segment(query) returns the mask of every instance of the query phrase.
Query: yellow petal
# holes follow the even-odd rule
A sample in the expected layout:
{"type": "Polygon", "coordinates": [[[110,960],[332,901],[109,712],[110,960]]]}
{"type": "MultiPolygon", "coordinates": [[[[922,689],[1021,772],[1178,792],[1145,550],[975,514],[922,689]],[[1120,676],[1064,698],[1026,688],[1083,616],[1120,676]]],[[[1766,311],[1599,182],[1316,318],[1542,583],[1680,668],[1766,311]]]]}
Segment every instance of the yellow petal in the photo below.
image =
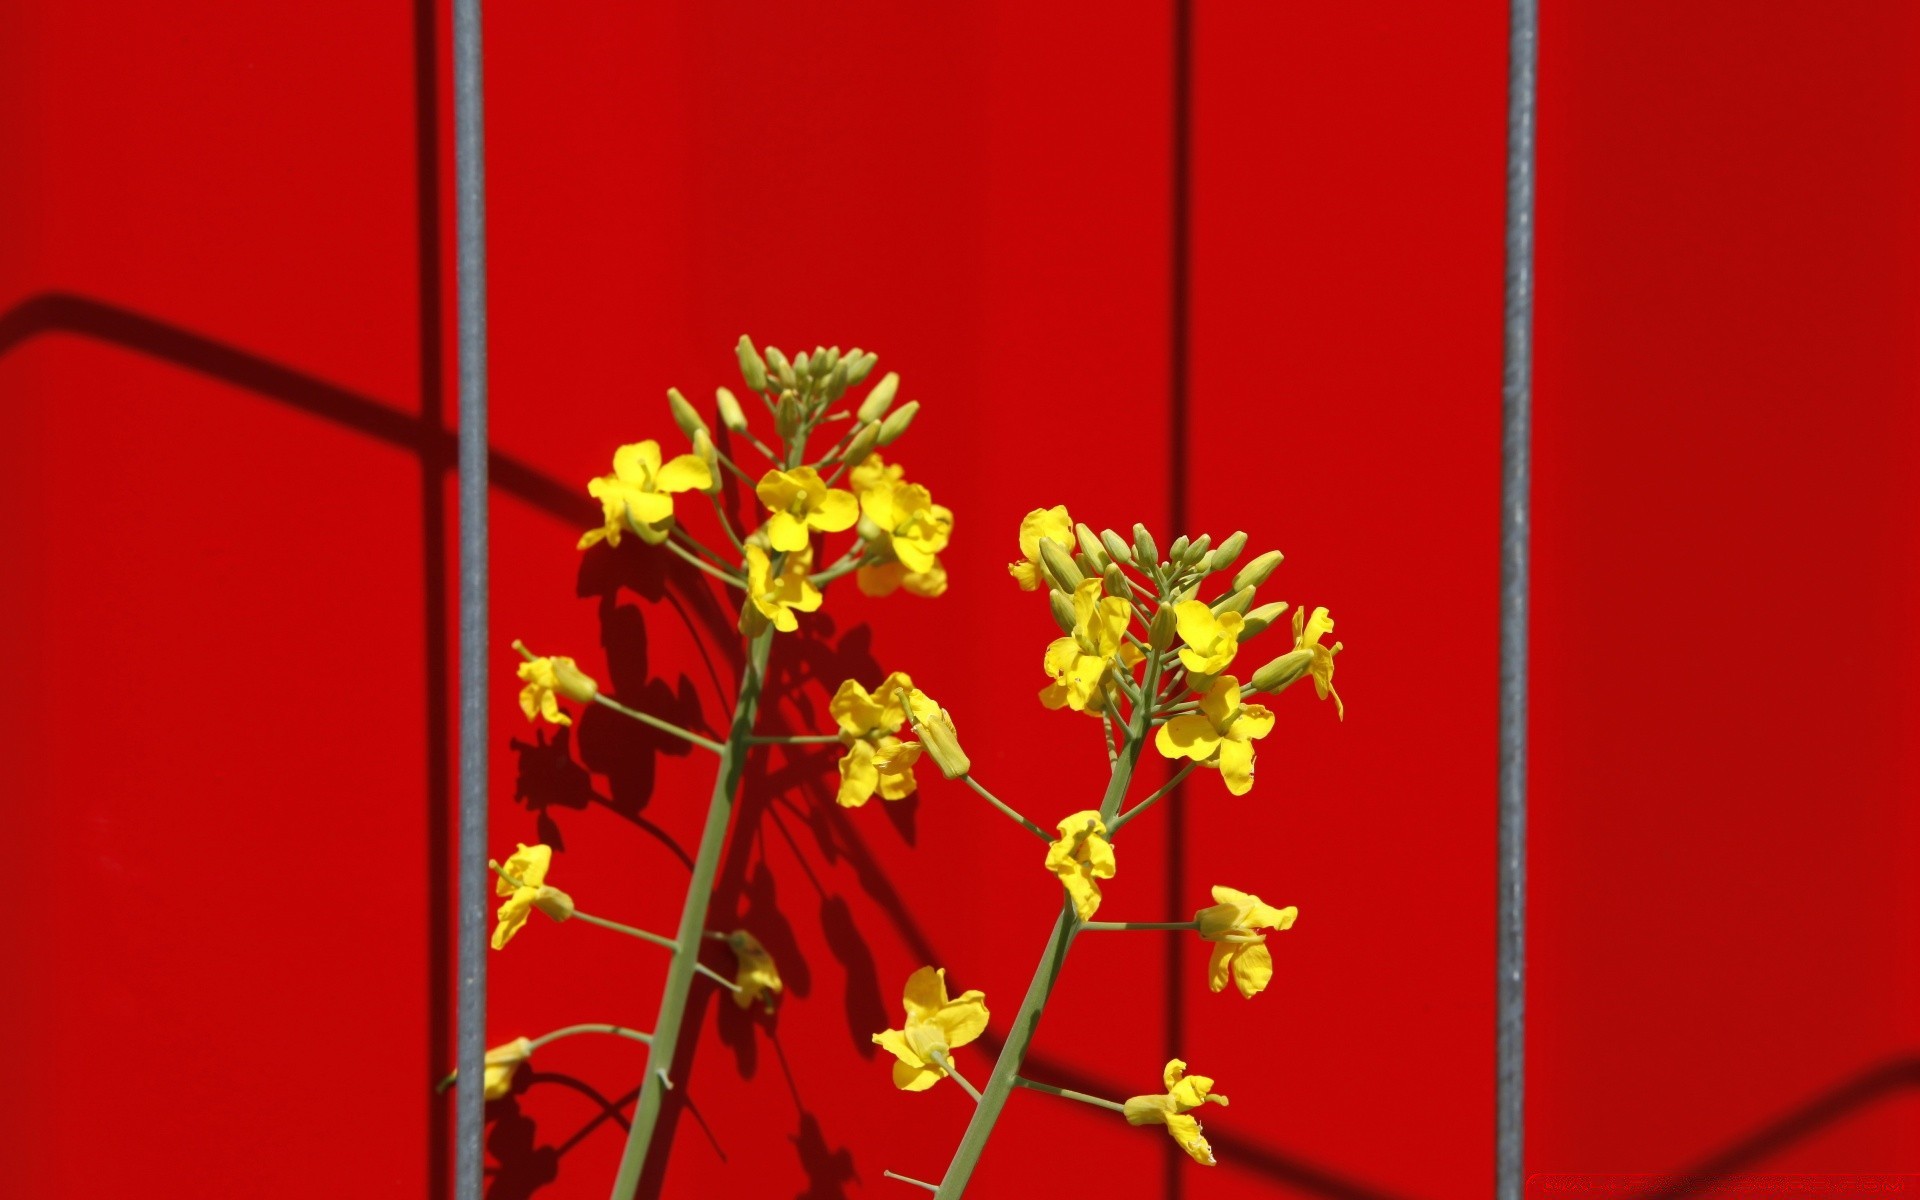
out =
{"type": "Polygon", "coordinates": [[[785,511],[777,511],[771,517],[767,526],[769,541],[775,551],[795,552],[806,549],[810,541],[806,523],[785,511]]]}
{"type": "Polygon", "coordinates": [[[1037,590],[1039,583],[1039,575],[1036,566],[1031,562],[1008,563],[1008,571],[1021,589],[1025,591],[1032,591],[1037,590]]]}
{"type": "Polygon", "coordinates": [[[713,484],[713,475],[708,463],[696,455],[689,454],[679,456],[664,464],[656,474],[654,491],[671,493],[710,489],[713,484]]]}
{"type": "Polygon", "coordinates": [[[873,746],[865,741],[856,741],[849,747],[846,755],[838,761],[842,780],[835,801],[842,807],[852,808],[864,805],[880,784],[880,775],[873,765],[873,746]]]}
{"type": "Polygon", "coordinates": [[[660,447],[656,441],[645,440],[640,442],[618,447],[613,458],[614,475],[620,482],[644,487],[658,471],[661,463],[660,447]]]}
{"type": "Polygon", "coordinates": [[[1168,720],[1156,733],[1155,744],[1161,755],[1170,758],[1185,757],[1197,762],[1207,760],[1222,743],[1212,723],[1205,715],[1188,713],[1176,716],[1168,720]]]}
{"type": "Polygon", "coordinates": [[[849,528],[855,524],[859,515],[859,506],[852,493],[837,489],[828,489],[819,498],[808,518],[808,525],[823,532],[838,532],[849,528]]]}
{"type": "Polygon", "coordinates": [[[1254,764],[1254,753],[1252,745],[1248,742],[1228,739],[1220,742],[1219,759],[1219,769],[1230,793],[1236,796],[1248,794],[1253,784],[1254,764]]]}
{"type": "Polygon", "coordinates": [[[856,569],[856,584],[861,593],[873,597],[884,597],[890,595],[906,582],[909,573],[901,563],[895,561],[869,566],[862,566],[856,569]]]}
{"type": "Polygon", "coordinates": [[[1208,1166],[1217,1165],[1209,1144],[1202,1133],[1202,1126],[1198,1120],[1188,1114],[1170,1114],[1166,1122],[1169,1132],[1182,1149],[1196,1162],[1208,1166]]]}
{"type": "MultiPolygon", "coordinates": [[[[543,885],[550,867],[553,852],[551,847],[545,844],[528,845],[517,842],[517,850],[502,866],[502,870],[528,888],[537,888],[543,885]]],[[[515,884],[508,883],[506,879],[496,876],[496,894],[503,896],[513,894],[517,889],[515,884]]]]}
{"type": "Polygon", "coordinates": [[[929,1022],[948,1002],[944,979],[944,970],[927,966],[917,969],[908,979],[903,997],[904,1005],[910,1021],[929,1022]]]}
{"type": "Polygon", "coordinates": [[[1237,740],[1245,741],[1262,738],[1272,731],[1275,721],[1274,714],[1264,706],[1256,704],[1245,704],[1240,709],[1240,714],[1234,721],[1229,734],[1237,740]]]}
{"type": "Polygon", "coordinates": [[[1271,955],[1266,945],[1262,943],[1244,944],[1233,957],[1232,969],[1234,980],[1243,997],[1251,998],[1266,988],[1272,978],[1273,970],[1271,955]]]}
{"type": "Polygon", "coordinates": [[[965,1045],[977,1038],[988,1027],[989,1013],[984,1001],[984,993],[978,990],[970,990],[946,1004],[935,1015],[932,1021],[944,1031],[950,1049],[965,1045]]]}
{"type": "Polygon", "coordinates": [[[1223,990],[1228,980],[1232,961],[1236,948],[1235,943],[1215,942],[1208,965],[1209,985],[1211,991],[1217,993],[1223,990]]]}

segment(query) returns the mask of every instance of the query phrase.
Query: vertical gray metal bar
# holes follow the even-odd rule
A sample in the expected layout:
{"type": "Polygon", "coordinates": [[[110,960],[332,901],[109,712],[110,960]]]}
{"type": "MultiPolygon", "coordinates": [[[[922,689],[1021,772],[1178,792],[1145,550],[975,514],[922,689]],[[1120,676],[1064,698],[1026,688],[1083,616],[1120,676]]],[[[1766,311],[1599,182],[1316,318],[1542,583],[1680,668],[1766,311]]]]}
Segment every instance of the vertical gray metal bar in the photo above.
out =
{"type": "Polygon", "coordinates": [[[1496,1194],[1499,1200],[1521,1200],[1524,1187],[1525,979],[1529,552],[1530,542],[1531,362],[1533,306],[1533,242],[1538,0],[1511,0],[1509,85],[1503,388],[1503,444],[1499,733],[1499,917],[1497,963],[1496,1194]]]}
{"type": "Polygon", "coordinates": [[[487,319],[484,180],[482,38],[480,0],[452,0],[452,30],[454,85],[458,318],[459,636],[459,855],[457,1064],[459,1073],[455,1129],[455,1195],[458,1200],[481,1200],[483,1185],[483,1102],[486,1000],[487,831],[486,676],[488,637],[487,319]]]}

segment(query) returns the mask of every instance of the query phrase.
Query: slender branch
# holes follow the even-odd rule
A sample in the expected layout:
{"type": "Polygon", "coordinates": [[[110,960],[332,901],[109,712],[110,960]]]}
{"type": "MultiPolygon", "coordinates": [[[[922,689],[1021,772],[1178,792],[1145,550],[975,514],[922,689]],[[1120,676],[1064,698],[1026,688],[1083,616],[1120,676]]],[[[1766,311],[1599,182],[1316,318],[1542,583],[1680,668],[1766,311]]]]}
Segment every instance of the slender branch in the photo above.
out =
{"type": "Polygon", "coordinates": [[[1013,1083],[1017,1086],[1078,1101],[1117,1112],[1125,1113],[1125,1106],[1120,1103],[1092,1096],[1087,1094],[1042,1083],[1022,1077],[1016,1077],[1013,1083]]]}
{"type": "Polygon", "coordinates": [[[938,1186],[885,1169],[882,1176],[933,1192],[938,1192],[938,1186]]]}
{"type": "Polygon", "coordinates": [[[738,993],[741,989],[737,984],[721,975],[703,964],[696,963],[694,967],[695,972],[706,977],[732,992],[738,993]]]}
{"type": "Polygon", "coordinates": [[[584,1034],[604,1034],[618,1036],[651,1046],[652,1038],[650,1034],[611,1024],[576,1024],[557,1029],[530,1040],[535,1049],[557,1040],[584,1034]]]}
{"type": "Polygon", "coordinates": [[[1054,840],[1042,828],[991,793],[968,773],[959,778],[1001,812],[1043,841],[1050,843],[1054,840]]]}
{"type": "Polygon", "coordinates": [[[864,553],[864,543],[857,542],[836,563],[809,577],[809,582],[816,587],[820,587],[837,579],[866,564],[864,553]]]}
{"type": "Polygon", "coordinates": [[[704,559],[682,547],[678,542],[671,537],[662,544],[682,559],[704,572],[735,588],[745,589],[745,581],[739,577],[710,564],[704,559]]]}
{"type": "MultiPolygon", "coordinates": [[[[738,552],[744,556],[745,548],[743,541],[735,529],[732,521],[721,502],[718,492],[707,494],[721,528],[738,552]]],[[[743,479],[747,478],[743,473],[738,472],[736,467],[736,472],[743,479]]]]}
{"type": "Polygon", "coordinates": [[[1159,800],[1173,791],[1189,774],[1201,765],[1196,762],[1189,762],[1174,775],[1168,782],[1144,799],[1121,814],[1112,825],[1108,835],[1110,840],[1123,827],[1159,800]]]}
{"type": "Polygon", "coordinates": [[[839,734],[827,735],[753,735],[748,740],[751,745],[795,745],[836,744],[842,742],[839,734]]]}
{"type": "Polygon", "coordinates": [[[628,707],[608,697],[602,692],[595,695],[595,702],[658,730],[677,736],[717,754],[723,752],[724,745],[672,723],[628,707]]]}
{"type": "Polygon", "coordinates": [[[1104,922],[1090,921],[1081,923],[1078,928],[1083,931],[1192,931],[1198,929],[1198,922],[1194,920],[1167,922],[1104,922]]]}
{"type": "Polygon", "coordinates": [[[677,522],[669,527],[669,538],[692,550],[714,565],[724,570],[732,570],[734,566],[685,530],[683,526],[677,522]]]}
{"type": "Polygon", "coordinates": [[[595,916],[575,909],[573,918],[647,941],[667,949],[676,951],[680,948],[672,939],[637,928],[595,916]]]}
{"type": "Polygon", "coordinates": [[[950,1057],[944,1050],[934,1050],[933,1056],[942,1069],[946,1071],[967,1094],[978,1104],[982,1098],[980,1091],[959,1073],[952,1063],[950,1057]]]}
{"type": "Polygon", "coordinates": [[[1106,747],[1110,770],[1116,762],[1118,757],[1118,734],[1109,714],[1102,712],[1101,717],[1106,736],[1106,747]]]}

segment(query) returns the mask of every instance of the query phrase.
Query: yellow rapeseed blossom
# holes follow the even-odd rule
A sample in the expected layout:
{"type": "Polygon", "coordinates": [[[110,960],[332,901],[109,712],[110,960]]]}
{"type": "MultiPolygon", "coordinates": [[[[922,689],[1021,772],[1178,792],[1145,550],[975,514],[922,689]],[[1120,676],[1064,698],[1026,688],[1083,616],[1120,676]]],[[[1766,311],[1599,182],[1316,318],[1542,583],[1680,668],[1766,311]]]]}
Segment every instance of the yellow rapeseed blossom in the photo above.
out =
{"type": "Polygon", "coordinates": [[[1344,719],[1344,706],[1333,686],[1334,656],[1344,648],[1338,641],[1330,647],[1322,646],[1319,638],[1332,631],[1334,624],[1325,607],[1316,607],[1310,618],[1304,616],[1304,609],[1294,609],[1292,624],[1296,651],[1306,651],[1311,657],[1308,669],[1313,678],[1318,696],[1324,700],[1331,695],[1336,704],[1337,717],[1344,719]]]}
{"type": "Polygon", "coordinates": [[[558,705],[558,696],[563,695],[578,702],[591,703],[597,693],[597,683],[578,669],[572,657],[553,656],[532,659],[519,665],[518,678],[527,685],[519,693],[519,705],[530,722],[539,716],[556,725],[572,725],[571,717],[558,705]]]}
{"type": "Polygon", "coordinates": [[[1125,638],[1131,619],[1131,608],[1126,598],[1102,596],[1104,585],[1100,578],[1090,578],[1074,588],[1075,626],[1072,634],[1055,639],[1047,648],[1043,667],[1054,681],[1039,692],[1042,703],[1051,710],[1065,706],[1097,715],[1107,709],[1109,672],[1116,662],[1129,672],[1145,658],[1141,651],[1125,638]]]}
{"type": "Polygon", "coordinates": [[[866,489],[860,496],[860,510],[882,533],[886,550],[907,575],[932,573],[938,566],[938,553],[948,547],[954,519],[951,510],[932,501],[930,493],[924,486],[897,481],[866,489]]]}
{"type": "Polygon", "coordinates": [[[1177,715],[1160,728],[1154,741],[1159,752],[1169,758],[1185,757],[1219,769],[1231,794],[1244,795],[1252,788],[1254,763],[1253,741],[1267,736],[1274,724],[1273,714],[1260,704],[1241,704],[1241,691],[1236,677],[1228,675],[1217,677],[1199,700],[1202,712],[1177,715]]]}
{"type": "Polygon", "coordinates": [[[511,1042],[486,1050],[484,1057],[483,1096],[488,1100],[497,1100],[508,1096],[517,1067],[529,1059],[533,1050],[533,1044],[528,1038],[520,1037],[511,1042]]]}
{"type": "Polygon", "coordinates": [[[1129,1123],[1137,1126],[1157,1123],[1165,1125],[1173,1138],[1189,1156],[1202,1165],[1216,1165],[1210,1146],[1203,1135],[1201,1123],[1189,1113],[1208,1102],[1227,1105],[1228,1097],[1211,1093],[1214,1081],[1208,1077],[1185,1074],[1186,1063],[1174,1058],[1166,1064],[1163,1077],[1167,1090],[1166,1094],[1134,1096],[1124,1102],[1124,1115],[1129,1123]]]}
{"type": "Polygon", "coordinates": [[[810,531],[839,532],[852,527],[859,517],[858,504],[853,493],[827,487],[815,469],[802,466],[789,471],[769,470],[756,486],[756,494],[772,513],[767,526],[769,543],[775,551],[800,551],[809,545],[810,531]]]}
{"type": "Polygon", "coordinates": [[[526,922],[535,907],[557,921],[568,920],[574,913],[574,902],[566,893],[545,884],[545,879],[551,863],[552,848],[544,843],[531,846],[519,844],[516,853],[503,865],[490,863],[502,874],[496,880],[496,893],[507,898],[497,911],[497,924],[491,940],[492,949],[501,950],[526,922]]]}
{"type": "Polygon", "coordinates": [[[888,487],[904,478],[904,468],[898,464],[887,464],[879,452],[874,452],[848,472],[848,481],[854,492],[861,495],[876,488],[888,487]]]}
{"type": "Polygon", "coordinates": [[[629,529],[651,545],[665,541],[672,526],[674,510],[672,494],[693,490],[706,490],[714,481],[709,465],[696,454],[681,455],[663,464],[659,444],[651,439],[619,447],[613,458],[613,473],[588,482],[589,494],[603,503],[604,526],[587,532],[579,539],[578,548],[584,550],[604,540],[617,547],[624,531],[629,529]]]}
{"type": "Polygon", "coordinates": [[[770,1013],[778,995],[784,988],[773,959],[758,940],[745,930],[736,930],[726,935],[725,940],[737,959],[735,1002],[740,1008],[747,1008],[758,998],[770,1013]]]}
{"type": "Polygon", "coordinates": [[[1231,611],[1216,615],[1206,603],[1198,600],[1186,600],[1175,606],[1177,634],[1185,644],[1179,651],[1180,662],[1194,675],[1214,676],[1222,672],[1234,658],[1244,621],[1240,613],[1231,611]]]}
{"type": "Polygon", "coordinates": [[[1117,872],[1113,847],[1106,837],[1107,827],[1096,810],[1083,810],[1063,819],[1057,827],[1061,837],[1051,843],[1046,856],[1046,867],[1058,875],[1081,921],[1092,920],[1103,898],[1097,880],[1113,878],[1117,872]]]}
{"type": "Polygon", "coordinates": [[[798,626],[795,612],[813,612],[821,606],[822,594],[809,578],[813,560],[811,548],[789,552],[778,575],[773,574],[769,553],[750,543],[746,548],[748,594],[749,602],[742,610],[742,629],[755,635],[769,623],[782,632],[793,632],[798,626]]]}
{"type": "Polygon", "coordinates": [[[939,1060],[950,1059],[951,1050],[975,1040],[987,1027],[989,1016],[982,991],[970,990],[955,999],[948,999],[943,970],[928,966],[918,969],[909,977],[904,994],[906,1020],[904,1030],[889,1030],[872,1035],[872,1041],[894,1054],[893,1081],[900,1090],[922,1092],[949,1073],[939,1060]]]}
{"type": "Polygon", "coordinates": [[[843,681],[828,707],[839,726],[839,735],[848,752],[839,761],[841,784],[835,801],[844,807],[860,807],[877,792],[886,800],[898,800],[912,793],[917,785],[909,764],[883,774],[875,765],[875,756],[892,754],[902,743],[896,735],[906,722],[905,691],[912,687],[909,676],[895,671],[871,695],[856,680],[843,681]]]}
{"type": "Polygon", "coordinates": [[[1230,973],[1242,996],[1250,998],[1267,988],[1273,972],[1271,956],[1263,929],[1287,931],[1299,915],[1297,907],[1277,909],[1264,903],[1259,897],[1222,886],[1214,886],[1210,891],[1216,903],[1195,913],[1200,937],[1215,944],[1209,965],[1209,981],[1212,992],[1222,992],[1230,973]]]}
{"type": "Polygon", "coordinates": [[[944,594],[948,587],[948,573],[936,556],[929,570],[917,572],[909,570],[899,561],[887,561],[872,565],[861,565],[856,572],[856,584],[863,594],[876,597],[884,597],[901,588],[914,595],[931,598],[944,594]]]}
{"type": "Polygon", "coordinates": [[[1022,590],[1031,591],[1039,589],[1043,582],[1039,564],[1039,543],[1042,538],[1051,538],[1067,548],[1074,544],[1074,526],[1065,506],[1056,506],[1050,509],[1034,509],[1023,518],[1019,530],[1019,545],[1024,561],[1009,564],[1008,570],[1022,590]]]}

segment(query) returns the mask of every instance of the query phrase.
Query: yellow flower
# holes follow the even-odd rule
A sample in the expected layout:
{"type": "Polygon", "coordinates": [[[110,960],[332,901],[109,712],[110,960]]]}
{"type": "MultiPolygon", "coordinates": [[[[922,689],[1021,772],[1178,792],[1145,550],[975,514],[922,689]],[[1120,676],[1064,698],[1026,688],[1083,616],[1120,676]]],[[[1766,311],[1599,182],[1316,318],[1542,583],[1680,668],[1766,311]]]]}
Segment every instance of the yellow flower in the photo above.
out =
{"type": "Polygon", "coordinates": [[[734,1002],[741,1008],[747,1008],[757,999],[762,1001],[767,1011],[772,1011],[775,998],[784,988],[772,957],[752,935],[743,930],[736,930],[726,935],[725,941],[736,956],[738,966],[735,981],[738,990],[734,992],[734,1002]]]}
{"type": "Polygon", "coordinates": [[[767,527],[769,542],[775,551],[798,551],[809,547],[810,530],[824,532],[838,532],[852,527],[858,519],[858,505],[852,493],[827,487],[816,470],[810,467],[798,467],[791,471],[769,470],[756,486],[756,494],[772,513],[767,527]]]}
{"type": "Polygon", "coordinates": [[[862,494],[869,490],[893,484],[903,480],[904,468],[898,464],[888,465],[879,453],[874,452],[848,472],[848,480],[855,493],[862,494]]]}
{"type": "Polygon", "coordinates": [[[578,670],[573,659],[562,656],[534,658],[519,665],[518,676],[526,685],[519,694],[519,703],[529,722],[539,716],[556,725],[572,725],[571,717],[558,706],[558,695],[564,695],[578,702],[591,703],[598,691],[596,681],[578,670]]]}
{"type": "Polygon", "coordinates": [[[813,561],[810,547],[788,553],[778,575],[773,574],[769,553],[750,543],[746,548],[749,603],[742,610],[742,629],[755,635],[769,623],[782,632],[792,632],[798,628],[795,612],[813,612],[821,606],[822,594],[809,579],[813,561]]]}
{"type": "Polygon", "coordinates": [[[885,800],[899,800],[916,790],[910,764],[884,774],[875,767],[875,757],[893,753],[902,743],[895,735],[906,722],[904,691],[912,686],[908,675],[894,671],[871,696],[856,680],[843,681],[828,707],[840,727],[840,739],[849,749],[838,762],[842,780],[836,800],[842,807],[860,807],[877,791],[885,800]]]}
{"type": "Polygon", "coordinates": [[[1178,653],[1181,661],[1191,674],[1217,676],[1234,658],[1244,619],[1240,613],[1231,611],[1216,616],[1206,602],[1188,599],[1175,606],[1178,634],[1185,644],[1178,653]]]}
{"type": "Polygon", "coordinates": [[[1023,518],[1019,532],[1019,546],[1025,561],[1009,563],[1008,570],[1023,591],[1037,590],[1043,581],[1039,565],[1039,543],[1042,538],[1051,538],[1068,549],[1074,545],[1074,527],[1067,510],[1063,505],[1048,509],[1034,509],[1023,518]]]}
{"type": "Polygon", "coordinates": [[[1343,644],[1336,642],[1330,647],[1321,646],[1320,637],[1332,631],[1334,624],[1325,607],[1316,607],[1310,618],[1304,617],[1304,609],[1295,609],[1292,621],[1296,652],[1303,651],[1310,655],[1308,670],[1313,677],[1318,697],[1323,700],[1331,695],[1336,704],[1337,717],[1344,719],[1344,706],[1333,686],[1334,655],[1343,650],[1343,644]]]}
{"type": "Polygon", "coordinates": [[[1214,1081],[1208,1077],[1184,1074],[1186,1065],[1182,1060],[1172,1059],[1166,1065],[1163,1076],[1168,1093],[1130,1097],[1124,1104],[1124,1115],[1129,1123],[1137,1126],[1157,1123],[1165,1125],[1173,1138],[1197,1163],[1210,1166],[1216,1163],[1199,1121],[1189,1114],[1206,1102],[1228,1105],[1228,1097],[1211,1093],[1214,1081]]]}
{"type": "Polygon", "coordinates": [[[907,574],[925,574],[935,571],[938,566],[937,554],[949,545],[954,515],[947,507],[933,503],[930,493],[924,486],[897,481],[873,487],[861,493],[859,504],[862,514],[883,532],[887,549],[907,574]]]}
{"type": "Polygon", "coordinates": [[[681,455],[663,464],[659,444],[651,439],[619,447],[613,458],[614,473],[589,481],[589,494],[603,503],[604,527],[585,532],[577,545],[582,551],[603,540],[618,547],[624,530],[630,529],[651,545],[666,541],[674,513],[672,494],[710,488],[714,480],[709,465],[695,454],[681,455]]]}
{"type": "Polygon", "coordinates": [[[1221,886],[1210,889],[1216,903],[1195,913],[1199,934],[1205,940],[1215,943],[1209,965],[1210,987],[1215,993],[1222,991],[1230,974],[1242,995],[1249,999],[1267,987],[1272,975],[1272,959],[1260,929],[1289,930],[1297,918],[1297,906],[1277,909],[1263,903],[1259,897],[1221,886]]]}
{"type": "Polygon", "coordinates": [[[1062,837],[1050,844],[1046,859],[1047,868],[1059,876],[1081,921],[1092,920],[1103,898],[1097,880],[1114,878],[1116,872],[1116,862],[1112,845],[1105,836],[1107,827],[1096,810],[1083,810],[1061,821],[1057,827],[1062,837]]]}
{"type": "Polygon", "coordinates": [[[1157,733],[1155,743],[1160,753],[1169,758],[1185,757],[1219,769],[1231,795],[1245,795],[1252,788],[1254,764],[1253,741],[1267,736],[1274,724],[1273,714],[1260,704],[1241,704],[1241,691],[1235,676],[1218,676],[1199,700],[1201,712],[1173,716],[1157,733]]]}
{"type": "Polygon", "coordinates": [[[896,561],[860,566],[856,573],[856,584],[863,594],[876,597],[884,597],[903,587],[911,594],[931,598],[944,594],[948,586],[948,573],[936,556],[930,570],[918,572],[910,571],[902,564],[896,561]]]}
{"type": "Polygon", "coordinates": [[[958,743],[956,727],[949,713],[918,688],[908,688],[908,703],[914,730],[921,740],[901,744],[892,750],[876,753],[875,765],[883,774],[906,770],[915,762],[923,751],[930,755],[947,780],[959,778],[970,772],[970,760],[958,743]]]}
{"type": "Polygon", "coordinates": [[[924,1091],[950,1072],[941,1062],[950,1059],[951,1050],[975,1040],[985,1029],[990,1018],[981,990],[969,990],[954,1000],[947,997],[944,969],[921,967],[910,976],[904,993],[905,1028],[874,1034],[871,1040],[894,1054],[893,1081],[900,1090],[924,1091]]]}
{"type": "Polygon", "coordinates": [[[533,1051],[533,1044],[529,1039],[522,1037],[513,1041],[487,1050],[484,1057],[483,1095],[486,1100],[499,1100],[510,1093],[513,1078],[518,1066],[527,1061],[533,1051]]]}
{"type": "Polygon", "coordinates": [[[1126,598],[1102,596],[1104,582],[1091,577],[1075,588],[1073,602],[1076,619],[1073,634],[1056,639],[1047,648],[1043,666],[1054,681],[1039,692],[1042,703],[1051,710],[1065,706],[1097,715],[1107,708],[1109,674],[1116,661],[1129,671],[1145,658],[1141,651],[1125,638],[1131,619],[1131,608],[1126,598]]]}
{"type": "Polygon", "coordinates": [[[519,844],[517,851],[503,866],[490,862],[489,866],[497,866],[502,876],[496,879],[496,893],[507,898],[497,912],[497,924],[491,940],[492,949],[501,950],[526,922],[531,911],[537,908],[556,921],[568,920],[574,913],[574,902],[566,893],[544,884],[551,862],[552,848],[544,844],[530,846],[519,844]]]}

